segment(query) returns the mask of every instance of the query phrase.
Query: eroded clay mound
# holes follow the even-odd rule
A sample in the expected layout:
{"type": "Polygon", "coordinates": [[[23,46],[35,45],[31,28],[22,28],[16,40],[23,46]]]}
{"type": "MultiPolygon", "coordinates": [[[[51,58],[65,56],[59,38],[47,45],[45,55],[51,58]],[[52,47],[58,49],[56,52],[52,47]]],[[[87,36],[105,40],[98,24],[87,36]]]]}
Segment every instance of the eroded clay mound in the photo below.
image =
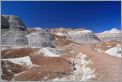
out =
{"type": "Polygon", "coordinates": [[[35,48],[19,48],[17,49],[6,49],[2,51],[1,52],[1,58],[7,59],[12,58],[17,58],[27,56],[33,55],[31,54],[39,49],[35,48]]]}
{"type": "Polygon", "coordinates": [[[100,41],[98,37],[94,34],[95,33],[90,30],[82,30],[80,31],[72,31],[68,32],[69,36],[68,35],[68,39],[78,43],[99,43],[100,41]]]}
{"type": "Polygon", "coordinates": [[[13,80],[11,79],[15,76],[13,75],[21,72],[25,70],[26,70],[26,68],[20,65],[14,63],[8,60],[4,61],[1,61],[1,63],[2,73],[1,78],[5,80],[13,80]]]}
{"type": "Polygon", "coordinates": [[[117,44],[120,44],[120,41],[113,40],[108,42],[103,42],[95,45],[95,50],[99,52],[103,52],[109,49],[117,46],[117,44]]]}
{"type": "Polygon", "coordinates": [[[28,43],[27,37],[25,37],[25,35],[26,33],[22,31],[21,31],[18,29],[2,29],[1,34],[1,45],[11,45],[15,46],[13,45],[20,46],[26,46],[28,43]]]}
{"type": "Polygon", "coordinates": [[[60,36],[65,37],[69,40],[79,43],[99,43],[100,41],[98,37],[90,30],[82,30],[84,29],[76,30],[71,30],[65,29],[61,29],[55,33],[56,35],[60,36]]]}
{"type": "Polygon", "coordinates": [[[44,31],[45,32],[36,32],[26,35],[26,36],[28,40],[28,46],[35,47],[33,46],[40,47],[54,47],[55,40],[55,36],[48,32],[44,31]]]}
{"type": "Polygon", "coordinates": [[[111,40],[121,41],[121,30],[119,30],[115,28],[112,29],[107,31],[105,31],[101,33],[96,33],[96,34],[101,41],[106,42],[113,41],[111,40]]]}
{"type": "Polygon", "coordinates": [[[10,80],[25,81],[36,81],[45,80],[49,80],[59,77],[59,78],[64,77],[71,74],[72,68],[72,64],[67,60],[61,57],[49,57],[43,56],[43,53],[38,53],[39,49],[35,48],[20,48],[16,49],[10,49],[2,51],[2,58],[3,56],[2,63],[2,69],[5,69],[2,72],[2,79],[6,80],[10,80]]]}
{"type": "Polygon", "coordinates": [[[68,61],[65,59],[58,57],[59,58],[55,57],[44,57],[37,55],[39,56],[35,56],[35,54],[31,59],[33,64],[38,65],[40,66],[30,68],[30,70],[23,72],[19,74],[14,77],[14,80],[21,81],[34,81],[49,80],[54,79],[54,78],[58,77],[62,78],[60,77],[64,77],[71,74],[71,66],[72,66],[69,61],[68,61]]]}

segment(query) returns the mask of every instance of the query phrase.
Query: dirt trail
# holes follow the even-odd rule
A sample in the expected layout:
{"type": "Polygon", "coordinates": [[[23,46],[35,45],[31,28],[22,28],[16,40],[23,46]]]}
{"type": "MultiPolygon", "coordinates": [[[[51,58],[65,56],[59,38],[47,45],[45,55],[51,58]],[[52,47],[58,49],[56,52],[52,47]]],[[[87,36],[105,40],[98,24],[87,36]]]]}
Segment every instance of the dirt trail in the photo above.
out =
{"type": "Polygon", "coordinates": [[[94,79],[99,80],[120,80],[120,70],[121,58],[114,57],[104,53],[100,53],[93,50],[93,46],[88,44],[87,45],[83,44],[85,45],[82,45],[77,48],[76,47],[76,51],[79,51],[76,53],[80,53],[81,52],[87,55],[89,56],[87,57],[91,57],[90,58],[93,62],[94,64],[94,68],[97,70],[95,72],[97,77],[94,79]]]}

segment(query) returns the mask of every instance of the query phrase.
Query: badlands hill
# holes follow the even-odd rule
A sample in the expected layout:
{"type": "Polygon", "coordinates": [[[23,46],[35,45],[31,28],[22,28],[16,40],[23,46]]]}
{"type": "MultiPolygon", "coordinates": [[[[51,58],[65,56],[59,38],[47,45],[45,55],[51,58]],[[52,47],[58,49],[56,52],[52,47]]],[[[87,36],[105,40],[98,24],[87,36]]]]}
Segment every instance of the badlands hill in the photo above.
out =
{"type": "Polygon", "coordinates": [[[16,16],[11,15],[7,15],[7,16],[4,15],[0,18],[2,18],[1,39],[1,67],[2,71],[1,76],[2,80],[13,81],[77,81],[90,81],[88,80],[97,81],[103,81],[114,80],[112,81],[120,80],[120,74],[121,52],[120,41],[117,39],[120,38],[120,31],[116,29],[113,29],[109,31],[106,31],[102,33],[95,33],[90,30],[86,29],[73,29],[59,28],[53,29],[27,28],[20,18],[16,16]],[[110,40],[112,41],[107,41],[110,40]]]}
{"type": "Polygon", "coordinates": [[[62,36],[66,38],[68,40],[78,43],[98,43],[102,41],[121,40],[120,39],[120,31],[116,29],[115,28],[109,31],[107,31],[100,33],[95,33],[90,30],[82,29],[68,29],[64,28],[50,29],[41,29],[43,28],[39,29],[40,28],[36,29],[28,29],[19,17],[12,15],[2,15],[2,22],[1,20],[2,24],[2,35],[1,33],[2,37],[1,36],[2,40],[1,40],[3,45],[16,45],[29,46],[27,45],[32,46],[36,46],[37,48],[37,45],[41,47],[44,46],[54,46],[55,41],[55,37],[54,35],[62,36]],[[35,39],[32,38],[35,37],[35,39]],[[45,45],[42,45],[43,44],[45,45]],[[51,45],[52,44],[54,45],[51,45]]]}
{"type": "Polygon", "coordinates": [[[113,29],[99,33],[96,33],[96,34],[101,41],[108,41],[115,40],[120,41],[121,39],[121,31],[115,28],[113,28],[113,29]]]}
{"type": "Polygon", "coordinates": [[[60,28],[61,29],[59,29],[54,33],[59,36],[63,36],[67,38],[67,39],[77,43],[99,43],[100,41],[98,37],[94,34],[95,33],[90,30],[82,29],[72,29],[72,30],[60,28]]]}
{"type": "Polygon", "coordinates": [[[2,29],[11,28],[18,28],[24,30],[26,26],[25,25],[22,21],[18,16],[10,15],[2,15],[1,18],[1,25],[2,29]]]}
{"type": "Polygon", "coordinates": [[[2,24],[1,28],[2,26],[1,33],[2,31],[1,36],[2,34],[1,39],[1,44],[3,45],[22,46],[31,46],[40,47],[44,46],[49,47],[53,46],[51,41],[55,40],[52,38],[54,38],[52,34],[45,31],[39,33],[37,32],[33,33],[34,31],[30,31],[32,32],[28,31],[28,30],[20,18],[16,16],[10,15],[4,15],[0,18],[2,18],[2,24]]]}

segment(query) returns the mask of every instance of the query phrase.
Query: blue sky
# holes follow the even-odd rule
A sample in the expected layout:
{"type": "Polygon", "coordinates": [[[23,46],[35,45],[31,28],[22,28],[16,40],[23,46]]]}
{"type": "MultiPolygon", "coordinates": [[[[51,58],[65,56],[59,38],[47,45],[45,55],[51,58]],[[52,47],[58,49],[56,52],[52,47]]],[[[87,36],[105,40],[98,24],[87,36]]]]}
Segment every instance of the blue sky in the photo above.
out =
{"type": "Polygon", "coordinates": [[[23,21],[27,27],[34,27],[53,28],[61,27],[72,28],[86,28],[91,30],[95,32],[101,32],[105,30],[109,30],[112,28],[116,28],[120,29],[121,27],[121,2],[119,1],[74,1],[56,1],[58,2],[50,1],[29,1],[24,2],[22,1],[3,1],[1,7],[2,5],[2,14],[7,15],[16,15],[20,17],[23,21]]]}

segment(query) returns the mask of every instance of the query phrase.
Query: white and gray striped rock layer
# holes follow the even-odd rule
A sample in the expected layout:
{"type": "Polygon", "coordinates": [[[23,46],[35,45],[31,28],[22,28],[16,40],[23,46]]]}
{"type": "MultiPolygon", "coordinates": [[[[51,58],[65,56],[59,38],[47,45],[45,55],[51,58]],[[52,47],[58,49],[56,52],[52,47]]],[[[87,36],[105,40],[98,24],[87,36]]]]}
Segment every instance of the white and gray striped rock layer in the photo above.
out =
{"type": "Polygon", "coordinates": [[[24,35],[27,34],[23,31],[26,29],[24,24],[19,17],[12,15],[2,15],[1,18],[1,45],[11,45],[22,46],[26,46],[28,43],[27,37],[24,35]]]}
{"type": "Polygon", "coordinates": [[[120,41],[121,39],[121,30],[120,30],[116,28],[113,28],[110,30],[99,33],[95,34],[100,38],[101,41],[106,42],[104,41],[109,41],[113,40],[120,41]]]}
{"type": "Polygon", "coordinates": [[[28,34],[23,31],[21,31],[18,29],[2,29],[1,38],[1,45],[6,45],[19,46],[23,46],[38,47],[54,47],[55,39],[55,37],[51,34],[48,32],[43,32],[35,33],[37,32],[29,34],[28,34]]]}
{"type": "Polygon", "coordinates": [[[27,35],[26,36],[28,40],[28,46],[35,47],[35,46],[38,47],[54,47],[55,39],[54,35],[50,34],[52,33],[46,32],[34,32],[36,33],[32,33],[27,35]]]}
{"type": "Polygon", "coordinates": [[[1,25],[2,29],[15,28],[19,28],[20,30],[24,30],[25,28],[25,26],[21,19],[19,17],[12,15],[2,15],[1,18],[1,25]]]}
{"type": "Polygon", "coordinates": [[[53,47],[54,40],[54,36],[48,32],[44,32],[46,31],[38,33],[27,34],[25,30],[26,30],[25,26],[21,19],[19,17],[12,15],[2,15],[1,18],[2,19],[1,22],[2,23],[1,26],[1,45],[20,46],[26,46],[41,47],[53,47]]]}
{"type": "Polygon", "coordinates": [[[74,35],[70,35],[68,38],[68,39],[78,43],[99,43],[100,42],[99,38],[95,35],[94,34],[93,32],[82,32],[74,35]]]}
{"type": "Polygon", "coordinates": [[[117,41],[121,41],[121,36],[122,38],[121,33],[109,33],[103,34],[105,33],[102,34],[101,32],[100,34],[96,34],[101,41],[104,42],[115,40],[117,41]]]}
{"type": "Polygon", "coordinates": [[[28,43],[27,37],[25,35],[26,33],[25,32],[18,29],[2,29],[1,32],[1,45],[11,45],[15,46],[13,45],[20,46],[26,46],[28,43]]]}

